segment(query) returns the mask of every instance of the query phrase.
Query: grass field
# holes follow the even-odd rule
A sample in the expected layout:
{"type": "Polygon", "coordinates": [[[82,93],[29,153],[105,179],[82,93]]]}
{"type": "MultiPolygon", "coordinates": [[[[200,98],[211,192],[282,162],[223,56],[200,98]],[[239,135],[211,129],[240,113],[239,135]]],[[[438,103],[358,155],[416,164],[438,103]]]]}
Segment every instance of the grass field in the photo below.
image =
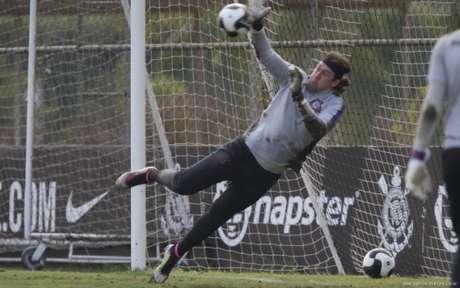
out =
{"type": "Polygon", "coordinates": [[[30,272],[17,267],[11,268],[0,266],[0,288],[78,288],[82,287],[101,288],[135,288],[152,287],[179,288],[183,287],[210,288],[230,288],[281,287],[285,288],[298,287],[309,287],[313,288],[334,287],[416,287],[449,287],[448,278],[419,278],[393,277],[376,280],[361,276],[340,276],[318,275],[288,274],[254,273],[208,272],[175,271],[167,282],[161,285],[148,283],[150,272],[130,272],[128,268],[120,270],[95,269],[87,268],[82,269],[78,268],[73,271],[69,268],[61,269],[55,267],[41,271],[30,272]]]}

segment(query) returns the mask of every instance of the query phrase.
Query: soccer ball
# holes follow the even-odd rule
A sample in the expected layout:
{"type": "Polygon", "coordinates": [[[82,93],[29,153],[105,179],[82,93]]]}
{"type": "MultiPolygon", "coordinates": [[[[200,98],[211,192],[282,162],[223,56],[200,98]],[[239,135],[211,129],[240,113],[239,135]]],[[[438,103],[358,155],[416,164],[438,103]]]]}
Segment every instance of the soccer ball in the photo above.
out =
{"type": "Polygon", "coordinates": [[[365,274],[372,278],[380,278],[387,277],[391,275],[395,267],[395,260],[390,252],[382,248],[376,248],[369,251],[365,256],[363,260],[363,264],[362,264],[365,274]]]}
{"type": "Polygon", "coordinates": [[[224,6],[226,7],[222,8],[218,15],[218,25],[226,32],[228,36],[234,37],[240,34],[246,34],[250,29],[249,25],[240,20],[245,19],[248,15],[247,8],[244,4],[234,3],[224,6]]]}

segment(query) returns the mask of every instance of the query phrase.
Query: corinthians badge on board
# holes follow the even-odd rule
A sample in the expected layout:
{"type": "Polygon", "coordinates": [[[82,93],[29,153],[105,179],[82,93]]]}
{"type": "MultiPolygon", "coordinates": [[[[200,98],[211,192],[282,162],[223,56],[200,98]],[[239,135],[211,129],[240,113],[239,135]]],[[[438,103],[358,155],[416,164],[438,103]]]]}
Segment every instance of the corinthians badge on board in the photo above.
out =
{"type": "Polygon", "coordinates": [[[396,255],[406,247],[413,232],[413,221],[409,219],[410,214],[406,197],[408,193],[407,189],[402,189],[401,185],[402,181],[401,176],[401,171],[398,165],[393,168],[393,174],[389,186],[383,174],[379,179],[378,184],[381,192],[385,195],[385,199],[382,211],[381,218],[378,222],[378,232],[382,240],[383,247],[392,252],[393,255],[396,255]]]}

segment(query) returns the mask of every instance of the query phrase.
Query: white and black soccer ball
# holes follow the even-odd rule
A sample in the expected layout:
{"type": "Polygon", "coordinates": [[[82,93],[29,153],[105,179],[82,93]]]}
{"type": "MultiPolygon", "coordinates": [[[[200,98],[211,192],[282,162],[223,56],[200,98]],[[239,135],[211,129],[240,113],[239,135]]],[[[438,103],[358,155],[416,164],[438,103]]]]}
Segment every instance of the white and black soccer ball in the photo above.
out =
{"type": "Polygon", "coordinates": [[[234,3],[224,6],[220,11],[218,15],[218,25],[226,32],[228,36],[234,37],[238,35],[245,34],[251,29],[248,24],[241,20],[248,17],[248,9],[246,5],[238,3],[234,3]]]}
{"type": "Polygon", "coordinates": [[[365,274],[372,278],[382,278],[387,277],[391,275],[395,267],[395,260],[393,256],[390,252],[385,249],[381,248],[376,248],[369,251],[364,257],[362,266],[365,274]]]}

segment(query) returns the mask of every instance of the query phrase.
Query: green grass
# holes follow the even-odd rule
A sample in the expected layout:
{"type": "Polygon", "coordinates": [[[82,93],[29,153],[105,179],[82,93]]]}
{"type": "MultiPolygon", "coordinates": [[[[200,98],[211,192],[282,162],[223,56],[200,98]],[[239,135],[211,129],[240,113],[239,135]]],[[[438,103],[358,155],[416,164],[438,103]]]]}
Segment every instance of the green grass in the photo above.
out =
{"type": "Polygon", "coordinates": [[[0,288],[8,288],[78,288],[88,287],[107,288],[135,288],[152,287],[179,288],[183,287],[210,288],[253,288],[258,287],[262,288],[279,287],[287,288],[294,287],[309,287],[313,288],[330,287],[404,287],[408,288],[423,287],[449,287],[448,278],[424,278],[392,277],[385,279],[372,279],[362,276],[305,275],[301,274],[243,273],[219,272],[197,272],[176,270],[165,284],[159,285],[147,283],[151,272],[130,272],[129,270],[95,269],[92,273],[90,268],[75,268],[76,271],[72,271],[67,268],[62,269],[54,268],[32,272],[23,270],[19,268],[0,268],[0,288]]]}

